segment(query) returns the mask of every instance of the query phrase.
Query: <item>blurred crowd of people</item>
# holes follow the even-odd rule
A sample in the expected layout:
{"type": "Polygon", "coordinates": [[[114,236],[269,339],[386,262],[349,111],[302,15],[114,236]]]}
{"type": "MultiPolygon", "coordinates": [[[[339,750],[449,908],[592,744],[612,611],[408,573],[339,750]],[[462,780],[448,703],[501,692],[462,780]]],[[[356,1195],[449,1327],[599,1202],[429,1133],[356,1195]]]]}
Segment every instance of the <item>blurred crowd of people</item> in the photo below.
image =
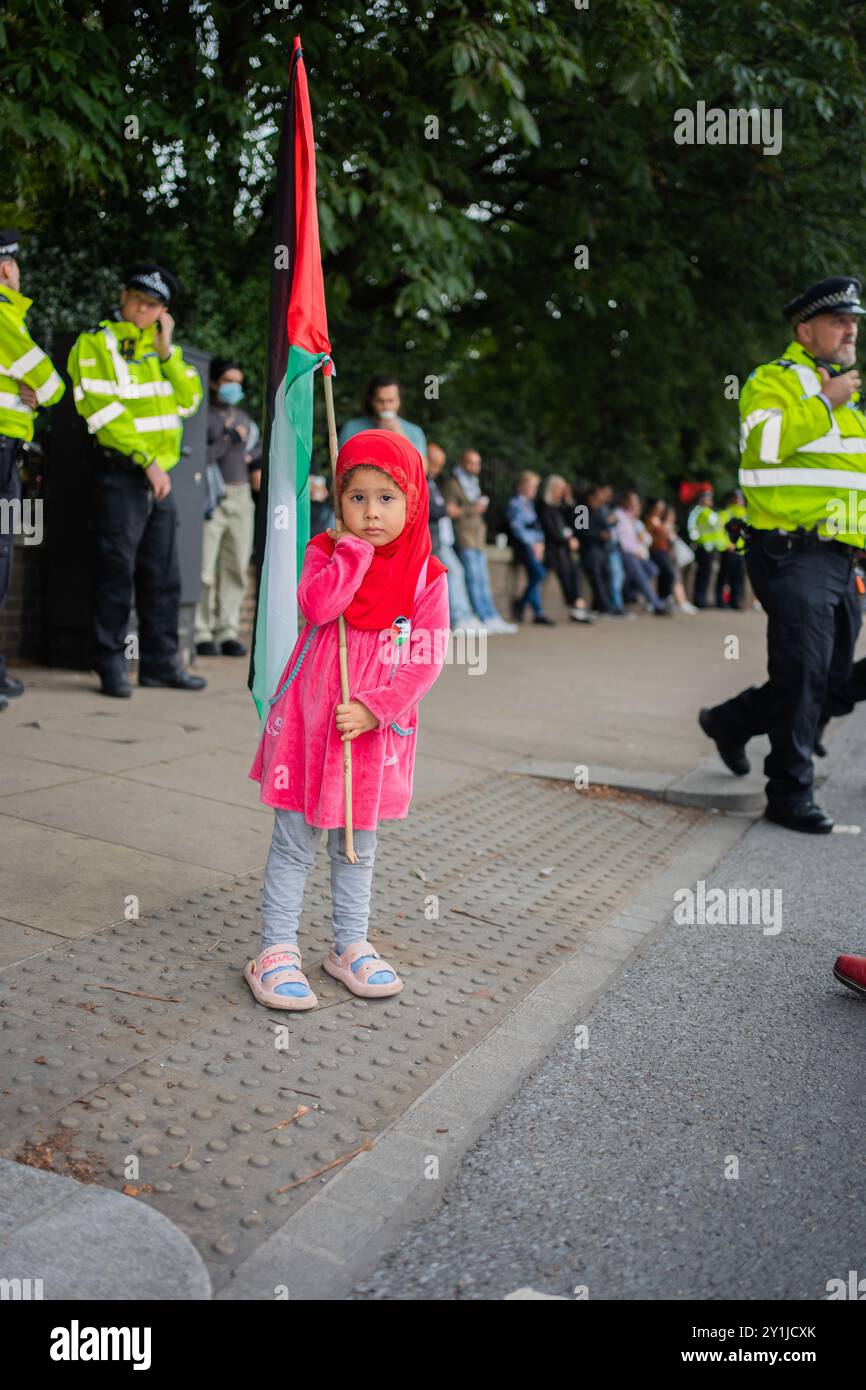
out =
{"type": "MultiPolygon", "coordinates": [[[[726,499],[726,511],[715,512],[710,487],[696,489],[686,526],[690,544],[679,534],[674,504],[660,498],[643,499],[629,487],[616,496],[608,484],[595,485],[576,496],[573,485],[560,475],[522,471],[506,507],[496,544],[508,546],[520,573],[507,615],[500,612],[493,596],[487,553],[490,498],[481,485],[482,459],[477,449],[465,448],[448,469],[446,451],[401,415],[400,383],[391,376],[376,376],[367,386],[361,414],[346,421],[338,433],[340,445],[363,429],[395,429],[415,444],[425,461],[429,490],[429,522],[433,552],[447,566],[451,626],[458,633],[482,629],[491,635],[515,634],[526,617],[539,626],[555,623],[544,610],[543,587],[550,573],[555,575],[570,621],[588,624],[605,617],[627,618],[642,610],[661,615],[692,614],[709,605],[713,576],[717,606],[741,607],[745,563],[724,529],[729,515],[745,515],[739,492],[726,499]],[[691,568],[694,575],[693,602],[687,598],[684,574],[691,568]]],[[[240,630],[262,463],[259,429],[244,408],[244,373],[237,360],[226,358],[211,362],[207,434],[208,453],[201,598],[196,611],[195,640],[199,655],[245,656],[240,630]]],[[[310,536],[336,524],[328,478],[314,473],[310,479],[310,536]]]]}
{"type": "MultiPolygon", "coordinates": [[[[348,420],[339,431],[339,444],[369,428],[397,430],[417,446],[425,461],[429,491],[429,522],[433,552],[447,566],[451,624],[455,631],[484,630],[492,635],[513,634],[528,615],[538,626],[555,623],[544,610],[543,585],[554,574],[571,622],[591,623],[602,617],[626,618],[641,610],[660,615],[691,614],[708,605],[714,576],[716,606],[739,608],[742,602],[745,562],[724,527],[731,516],[745,516],[741,493],[731,493],[718,513],[709,485],[697,485],[685,526],[690,544],[679,533],[675,505],[662,498],[643,499],[630,487],[616,495],[609,484],[595,484],[576,496],[573,485],[561,475],[522,471],[507,503],[497,543],[507,545],[522,572],[507,615],[499,611],[493,596],[487,554],[490,499],[481,483],[482,459],[476,448],[463,449],[449,470],[445,450],[402,416],[399,381],[382,375],[369,382],[361,414],[348,420]],[[685,574],[694,573],[693,602],[687,597],[685,574]]],[[[238,630],[261,464],[258,430],[243,408],[243,372],[235,361],[218,360],[212,364],[208,429],[209,508],[205,528],[201,600],[196,619],[196,647],[201,655],[245,655],[238,630]]],[[[333,501],[326,477],[314,473],[310,479],[310,535],[316,535],[334,525],[333,501]]]]}
{"type": "MultiPolygon", "coordinates": [[[[481,485],[482,459],[477,449],[465,448],[448,470],[446,452],[439,444],[428,441],[420,427],[401,417],[400,385],[396,378],[381,375],[369,382],[362,415],[349,420],[340,431],[339,444],[361,430],[375,428],[398,430],[413,442],[427,462],[432,550],[447,566],[452,627],[457,631],[484,630],[493,635],[514,633],[528,615],[535,624],[552,625],[554,621],[544,610],[543,587],[550,573],[555,575],[570,621],[589,624],[600,618],[627,618],[642,610],[663,616],[693,614],[706,607],[741,608],[746,568],[741,550],[726,528],[731,517],[746,518],[742,495],[734,490],[717,512],[711,486],[699,483],[683,494],[690,504],[681,536],[675,504],[663,498],[643,498],[631,487],[615,495],[611,485],[598,483],[576,495],[572,484],[559,474],[541,475],[528,469],[517,476],[514,494],[508,499],[497,544],[508,546],[522,572],[507,616],[499,612],[493,597],[487,555],[490,498],[481,485]],[[686,581],[694,576],[692,598],[687,597],[686,581]]],[[[318,475],[311,480],[312,534],[334,523],[326,480],[318,475]]]]}
{"type": "MultiPolygon", "coordinates": [[[[517,477],[516,488],[505,509],[507,543],[526,577],[511,605],[511,618],[518,624],[529,610],[535,623],[549,625],[554,621],[543,611],[542,587],[549,574],[555,574],[570,621],[589,623],[601,617],[626,618],[642,610],[665,617],[677,613],[692,615],[711,604],[707,593],[715,575],[715,606],[726,608],[741,608],[745,560],[725,527],[731,516],[746,517],[740,493],[732,493],[721,512],[714,511],[712,492],[706,489],[689,514],[686,526],[692,545],[680,537],[674,505],[662,498],[643,499],[630,487],[615,496],[609,484],[592,485],[576,503],[572,485],[557,473],[544,477],[528,469],[517,477]],[[684,574],[694,565],[695,578],[693,602],[687,598],[684,574]]],[[[459,600],[454,618],[458,627],[487,626],[482,611],[467,616],[459,600]]],[[[442,509],[431,485],[431,531],[441,547],[442,509]]],[[[429,478],[441,474],[445,457],[437,445],[431,445],[429,478]]],[[[476,562],[471,558],[469,571],[459,539],[456,558],[468,575],[476,562]]],[[[441,492],[466,506],[448,479],[441,492]]],[[[453,472],[458,481],[465,463],[460,462],[453,472]]]]}

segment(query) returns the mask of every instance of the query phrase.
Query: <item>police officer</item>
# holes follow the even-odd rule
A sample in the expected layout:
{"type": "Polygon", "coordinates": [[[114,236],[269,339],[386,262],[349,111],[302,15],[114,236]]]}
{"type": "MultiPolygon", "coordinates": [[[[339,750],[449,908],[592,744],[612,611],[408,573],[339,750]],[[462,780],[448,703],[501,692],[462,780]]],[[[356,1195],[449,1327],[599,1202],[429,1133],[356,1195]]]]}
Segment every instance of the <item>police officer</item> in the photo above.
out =
{"type": "MultiPolygon", "coordinates": [[[[19,234],[11,229],[0,229],[0,513],[0,609],[4,604],[11,580],[15,515],[20,506],[21,492],[18,464],[24,444],[33,438],[35,417],[38,408],[56,404],[64,394],[65,386],[49,357],[34,343],[27,330],[25,319],[32,302],[20,293],[19,234]]],[[[7,673],[4,656],[0,652],[0,711],[8,706],[8,698],[23,694],[24,684],[7,673]]]]}
{"type": "Polygon", "coordinates": [[[745,573],[744,545],[741,540],[736,543],[728,537],[727,524],[730,520],[746,521],[747,513],[742,492],[736,488],[725,497],[723,508],[717,513],[721,533],[727,540],[726,548],[721,553],[716,583],[716,607],[740,610],[745,573]],[[726,588],[728,592],[728,604],[724,603],[726,588]]]}
{"type": "Polygon", "coordinates": [[[854,581],[854,556],[865,540],[858,528],[858,501],[866,488],[866,419],[860,406],[860,376],[854,368],[859,317],[866,312],[860,301],[861,282],[851,275],[824,279],[793,299],[783,308],[794,335],[783,356],[754,370],[741,391],[740,481],[749,510],[747,566],[753,588],[767,615],[769,681],[699,715],[700,727],[714,740],[725,764],[739,776],[750,770],[744,747],[753,733],[768,732],[772,749],[765,763],[768,819],[794,830],[820,834],[832,831],[833,820],[813,802],[813,750],[817,732],[830,709],[836,712],[850,676],[862,611],[854,581]]]}
{"type": "Polygon", "coordinates": [[[169,474],[180,458],[183,418],[193,415],[203,399],[199,377],[173,342],[174,321],[168,309],[179,288],[172,274],[157,264],[137,264],[124,275],[118,321],[102,321],[97,330],[80,334],[67,362],[77,408],[94,440],[95,473],[92,527],[95,536],[94,663],[104,695],[125,698],[133,693],[125,672],[127,630],[134,591],[139,627],[139,685],[191,690],[204,688],[207,681],[180,668],[178,631],[180,580],[176,537],[177,519],[169,474]]]}
{"type": "Polygon", "coordinates": [[[696,574],[693,596],[694,606],[700,609],[708,607],[708,591],[710,587],[715,556],[728,548],[728,538],[721,525],[718,514],[715,510],[713,489],[707,485],[697,496],[687,520],[687,532],[695,548],[696,562],[696,574]]]}

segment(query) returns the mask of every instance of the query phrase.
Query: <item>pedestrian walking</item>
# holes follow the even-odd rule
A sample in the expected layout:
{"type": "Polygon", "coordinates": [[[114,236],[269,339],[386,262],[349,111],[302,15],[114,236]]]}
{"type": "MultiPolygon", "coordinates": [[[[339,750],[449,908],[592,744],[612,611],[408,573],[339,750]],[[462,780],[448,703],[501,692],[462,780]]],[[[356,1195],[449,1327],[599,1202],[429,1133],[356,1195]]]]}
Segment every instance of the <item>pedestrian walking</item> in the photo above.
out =
{"type": "Polygon", "coordinates": [[[418,726],[418,703],[442,671],[449,633],[448,594],[444,565],[431,554],[427,484],[419,451],[399,434],[375,430],[356,434],[341,449],[337,459],[338,525],[308,543],[298,589],[298,605],[307,620],[274,693],[250,777],[260,782],[260,798],[276,812],[265,875],[260,954],[245,967],[244,975],[256,1000],[270,1008],[309,1009],[318,1003],[303,970],[297,934],[306,878],[312,869],[322,828],[328,830],[334,943],[323,968],[355,995],[370,998],[394,995],[404,986],[395,969],[379,957],[367,938],[378,823],[407,817],[411,798],[418,726]],[[352,805],[356,864],[347,860],[345,842],[344,741],[352,741],[352,805]],[[338,651],[338,615],[345,615],[351,699],[342,703],[338,651]]]}

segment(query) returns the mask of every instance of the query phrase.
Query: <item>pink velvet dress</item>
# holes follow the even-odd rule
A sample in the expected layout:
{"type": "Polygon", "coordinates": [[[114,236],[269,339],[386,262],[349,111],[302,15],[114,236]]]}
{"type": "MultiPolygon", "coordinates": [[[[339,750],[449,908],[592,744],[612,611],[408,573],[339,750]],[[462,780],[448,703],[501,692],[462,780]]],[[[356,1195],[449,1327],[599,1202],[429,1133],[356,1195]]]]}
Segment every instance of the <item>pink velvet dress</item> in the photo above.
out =
{"type": "MultiPolygon", "coordinates": [[[[287,662],[268,713],[250,777],[260,782],[261,801],[277,808],[300,811],[310,825],[329,829],[344,826],[343,744],[335,723],[335,708],[341,701],[337,620],[360,585],[373,557],[374,545],[360,537],[342,535],[330,557],[314,546],[307,548],[298,589],[298,604],[307,621],[287,662]]],[[[351,741],[353,824],[358,829],[375,829],[380,820],[406,818],[410,806],[418,728],[418,702],[435,681],[444,663],[449,627],[447,577],[443,572],[426,585],[426,565],[421,571],[409,633],[398,647],[390,634],[346,625],[350,698],[364,703],[378,719],[380,725],[351,741]]]]}

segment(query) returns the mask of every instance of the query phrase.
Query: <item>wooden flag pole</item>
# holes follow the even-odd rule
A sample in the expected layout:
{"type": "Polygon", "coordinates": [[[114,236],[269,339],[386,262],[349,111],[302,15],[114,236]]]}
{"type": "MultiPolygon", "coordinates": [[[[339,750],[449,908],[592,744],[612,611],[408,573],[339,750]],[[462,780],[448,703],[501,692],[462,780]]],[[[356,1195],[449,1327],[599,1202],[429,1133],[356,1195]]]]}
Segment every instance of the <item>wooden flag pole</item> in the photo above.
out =
{"type": "MultiPolygon", "coordinates": [[[[338,446],[331,376],[322,372],[325,397],[329,452],[333,484],[333,498],[336,528],[340,529],[340,514],[337,487],[337,464],[338,446]]],[[[350,863],[358,863],[353,844],[352,803],[352,775],[351,742],[346,740],[343,744],[344,776],[345,838],[346,857],[350,863]]],[[[340,613],[338,622],[339,659],[342,703],[349,703],[350,695],[345,617],[340,613]]]]}

